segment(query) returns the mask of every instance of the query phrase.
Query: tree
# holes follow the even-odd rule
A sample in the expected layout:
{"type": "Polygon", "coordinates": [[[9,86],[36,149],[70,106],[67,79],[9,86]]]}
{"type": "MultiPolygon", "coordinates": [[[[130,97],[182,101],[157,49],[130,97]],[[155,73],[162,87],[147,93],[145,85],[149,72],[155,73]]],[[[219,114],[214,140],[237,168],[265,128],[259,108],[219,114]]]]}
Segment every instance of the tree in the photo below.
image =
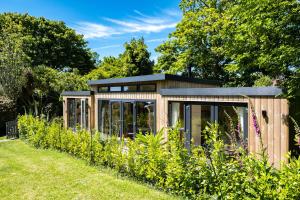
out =
{"type": "Polygon", "coordinates": [[[147,49],[147,45],[144,43],[144,39],[142,38],[140,39],[133,39],[129,42],[124,44],[125,49],[123,53],[122,53],[117,57],[109,56],[103,58],[98,67],[85,76],[85,79],[89,80],[94,79],[113,78],[131,76],[145,75],[153,73],[153,68],[154,62],[150,58],[150,53],[147,49]]]}
{"type": "Polygon", "coordinates": [[[247,85],[252,85],[255,80],[260,78],[261,75],[268,76],[272,79],[277,79],[283,84],[290,81],[292,76],[296,75],[297,71],[300,67],[300,51],[299,47],[300,43],[300,2],[296,0],[263,0],[259,1],[253,0],[237,0],[227,10],[225,16],[225,23],[222,24],[222,39],[225,43],[221,48],[225,55],[233,61],[227,65],[226,69],[237,74],[243,78],[243,82],[247,85]]]}
{"type": "Polygon", "coordinates": [[[123,75],[126,76],[134,76],[152,74],[153,72],[153,68],[154,62],[150,60],[150,53],[147,49],[147,45],[145,43],[143,38],[137,39],[133,38],[130,42],[124,44],[125,50],[120,56],[123,65],[123,75]]]}
{"type": "MultiPolygon", "coordinates": [[[[276,80],[290,92],[296,91],[295,84],[299,79],[300,53],[299,44],[300,46],[300,14],[300,2],[296,0],[238,0],[234,1],[226,0],[182,0],[180,6],[183,12],[183,19],[177,26],[176,30],[170,34],[170,39],[156,49],[160,54],[156,68],[161,71],[165,71],[175,73],[185,73],[188,66],[192,67],[193,72],[197,77],[221,80],[225,85],[240,86],[251,86],[256,83],[261,84],[257,80],[268,77],[272,80],[276,80]]],[[[270,81],[262,83],[269,85],[270,81]]]]}
{"type": "Polygon", "coordinates": [[[26,79],[24,75],[26,67],[28,67],[29,59],[26,55],[23,50],[23,42],[24,38],[22,36],[20,31],[21,27],[18,25],[6,22],[6,29],[0,29],[1,33],[0,38],[0,84],[2,92],[6,96],[13,101],[14,105],[22,92],[22,87],[26,84],[26,79]]]}
{"type": "Polygon", "coordinates": [[[82,35],[76,34],[74,30],[67,27],[64,22],[48,20],[42,17],[37,18],[27,14],[5,13],[0,14],[0,35],[2,35],[5,30],[9,28],[10,24],[19,25],[19,34],[24,37],[23,51],[30,59],[30,66],[35,67],[41,65],[51,66],[52,68],[61,70],[68,68],[78,68],[81,73],[85,73],[88,72],[95,67],[96,57],[87,46],[87,42],[84,40],[82,35]]]}
{"type": "Polygon", "coordinates": [[[170,34],[170,39],[155,49],[160,55],[155,69],[162,72],[175,73],[187,73],[187,68],[191,67],[194,76],[205,79],[214,79],[226,82],[228,78],[228,74],[225,72],[224,67],[229,61],[219,49],[223,45],[223,41],[220,38],[220,24],[227,6],[227,2],[225,1],[218,2],[214,0],[182,0],[180,6],[180,7],[183,12],[183,17],[181,21],[177,26],[175,31],[170,34]]]}
{"type": "MultiPolygon", "coordinates": [[[[34,68],[28,75],[29,80],[27,85],[23,87],[22,98],[19,99],[19,104],[22,105],[22,109],[33,112],[37,115],[43,114],[47,114],[49,116],[54,116],[61,115],[62,109],[62,104],[60,101],[60,96],[63,91],[84,90],[89,90],[86,80],[80,75],[78,70],[76,68],[71,72],[64,72],[45,66],[41,65],[34,68]]],[[[21,113],[24,110],[20,110],[21,113]]]]}

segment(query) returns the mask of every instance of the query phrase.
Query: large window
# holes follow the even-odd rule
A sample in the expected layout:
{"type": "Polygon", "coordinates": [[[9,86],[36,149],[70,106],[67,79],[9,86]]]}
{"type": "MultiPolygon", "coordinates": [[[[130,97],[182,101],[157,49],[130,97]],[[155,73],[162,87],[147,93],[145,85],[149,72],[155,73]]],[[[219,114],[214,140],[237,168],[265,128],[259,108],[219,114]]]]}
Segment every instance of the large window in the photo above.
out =
{"type": "Polygon", "coordinates": [[[113,101],[112,103],[111,101],[111,134],[120,137],[121,135],[121,102],[117,102],[113,101]]]}
{"type": "Polygon", "coordinates": [[[112,100],[104,100],[98,99],[98,108],[99,112],[98,123],[99,131],[105,135],[115,135],[119,137],[129,138],[133,139],[136,133],[140,132],[144,134],[149,133],[155,133],[155,101],[144,101],[112,100]]]}
{"type": "Polygon", "coordinates": [[[137,121],[137,131],[143,133],[143,134],[148,133],[153,133],[154,131],[154,122],[155,118],[154,107],[154,103],[152,102],[137,102],[136,105],[136,109],[137,117],[136,115],[137,121]]]}
{"type": "Polygon", "coordinates": [[[169,126],[173,127],[179,126],[180,128],[183,127],[184,117],[184,103],[182,102],[173,102],[169,103],[169,126]]]}
{"type": "MultiPolygon", "coordinates": [[[[231,130],[231,125],[236,130],[235,135],[231,135],[238,139],[237,142],[241,142],[241,140],[247,141],[248,137],[248,111],[247,107],[241,106],[234,106],[222,105],[218,107],[218,120],[220,127],[221,131],[224,133],[233,134],[231,130]]],[[[229,143],[230,142],[228,137],[227,134],[223,137],[225,143],[229,143]]]]}
{"type": "Polygon", "coordinates": [[[191,105],[191,131],[192,139],[195,146],[200,145],[204,143],[204,136],[202,133],[202,132],[207,124],[207,123],[211,121],[211,106],[209,105],[191,105]]]}
{"type": "Polygon", "coordinates": [[[67,101],[68,120],[68,127],[72,128],[75,130],[76,130],[76,126],[80,126],[82,128],[88,128],[88,99],[82,98],[84,99],[76,98],[68,98],[67,101]]]}
{"type": "Polygon", "coordinates": [[[105,100],[99,100],[98,103],[98,123],[99,131],[105,135],[106,137],[108,136],[110,131],[109,123],[110,121],[109,116],[109,101],[105,100]]]}
{"type": "Polygon", "coordinates": [[[239,130],[235,133],[241,135],[236,135],[237,138],[242,137],[243,140],[246,141],[248,136],[248,112],[247,105],[241,104],[231,104],[213,103],[179,102],[169,102],[169,126],[174,127],[178,124],[185,123],[179,127],[183,126],[186,133],[185,138],[192,141],[194,145],[201,145],[205,143],[205,139],[203,131],[208,122],[218,122],[222,133],[226,133],[222,137],[225,143],[229,143],[228,132],[230,135],[231,128],[230,126],[234,125],[234,129],[239,130]]]}

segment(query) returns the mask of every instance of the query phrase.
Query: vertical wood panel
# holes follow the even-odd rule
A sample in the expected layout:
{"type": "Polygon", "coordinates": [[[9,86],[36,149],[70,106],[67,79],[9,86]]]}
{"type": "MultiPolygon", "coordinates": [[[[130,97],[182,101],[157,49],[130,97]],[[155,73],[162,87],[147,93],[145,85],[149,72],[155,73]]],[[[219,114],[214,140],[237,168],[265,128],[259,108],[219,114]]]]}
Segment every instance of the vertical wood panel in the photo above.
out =
{"type": "Polygon", "coordinates": [[[281,104],[280,99],[274,99],[274,163],[275,167],[279,168],[280,164],[281,154],[281,135],[280,137],[281,129],[281,104]]]}
{"type": "Polygon", "coordinates": [[[254,153],[255,151],[255,138],[256,136],[254,128],[254,123],[252,118],[253,112],[252,114],[252,110],[250,106],[254,106],[255,104],[255,103],[253,99],[248,99],[248,113],[249,111],[248,118],[249,125],[248,130],[249,130],[248,135],[248,147],[250,152],[254,153]]]}
{"type": "Polygon", "coordinates": [[[268,98],[268,131],[268,150],[269,160],[271,164],[274,164],[274,101],[272,97],[268,98]]]}
{"type": "Polygon", "coordinates": [[[281,127],[281,161],[286,162],[287,162],[287,156],[286,158],[288,151],[288,144],[289,140],[288,135],[288,104],[286,99],[281,99],[281,124],[282,122],[281,127]]]}

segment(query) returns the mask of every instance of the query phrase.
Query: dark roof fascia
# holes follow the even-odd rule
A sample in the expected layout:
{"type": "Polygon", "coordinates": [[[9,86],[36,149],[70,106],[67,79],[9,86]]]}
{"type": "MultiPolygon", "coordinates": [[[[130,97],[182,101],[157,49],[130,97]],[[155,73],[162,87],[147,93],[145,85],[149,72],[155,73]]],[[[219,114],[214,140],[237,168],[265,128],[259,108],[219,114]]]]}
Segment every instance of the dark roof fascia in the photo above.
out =
{"type": "Polygon", "coordinates": [[[100,85],[115,84],[124,83],[143,82],[153,82],[158,81],[171,80],[189,82],[199,83],[208,84],[214,84],[218,85],[219,83],[218,81],[212,80],[205,80],[193,78],[184,77],[176,75],[164,74],[153,74],[153,75],[133,76],[132,77],[116,78],[105,79],[97,80],[92,80],[88,81],[88,84],[91,85],[100,85]]]}
{"type": "Polygon", "coordinates": [[[90,96],[94,94],[94,91],[66,91],[62,92],[61,96],[90,96]]]}
{"type": "Polygon", "coordinates": [[[282,94],[282,89],[281,89],[277,87],[230,87],[226,88],[188,88],[166,89],[161,89],[159,93],[163,96],[278,96],[282,94]]]}

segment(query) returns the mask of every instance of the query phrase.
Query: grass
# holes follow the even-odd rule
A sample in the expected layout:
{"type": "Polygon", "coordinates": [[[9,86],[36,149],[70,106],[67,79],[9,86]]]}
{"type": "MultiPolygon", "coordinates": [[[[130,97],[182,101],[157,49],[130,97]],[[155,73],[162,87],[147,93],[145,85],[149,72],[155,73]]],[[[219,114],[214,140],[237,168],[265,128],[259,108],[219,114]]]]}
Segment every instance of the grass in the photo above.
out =
{"type": "Polygon", "coordinates": [[[6,140],[7,139],[6,136],[0,136],[0,140],[6,140]]]}
{"type": "Polygon", "coordinates": [[[128,199],[132,200],[137,199],[177,199],[177,197],[171,196],[163,192],[156,190],[149,186],[124,177],[120,177],[115,171],[104,168],[98,168],[87,165],[83,160],[76,159],[69,155],[51,150],[36,149],[19,140],[3,142],[0,143],[0,199],[10,199],[14,200],[21,199],[86,199],[120,199],[124,200],[128,199]]]}

